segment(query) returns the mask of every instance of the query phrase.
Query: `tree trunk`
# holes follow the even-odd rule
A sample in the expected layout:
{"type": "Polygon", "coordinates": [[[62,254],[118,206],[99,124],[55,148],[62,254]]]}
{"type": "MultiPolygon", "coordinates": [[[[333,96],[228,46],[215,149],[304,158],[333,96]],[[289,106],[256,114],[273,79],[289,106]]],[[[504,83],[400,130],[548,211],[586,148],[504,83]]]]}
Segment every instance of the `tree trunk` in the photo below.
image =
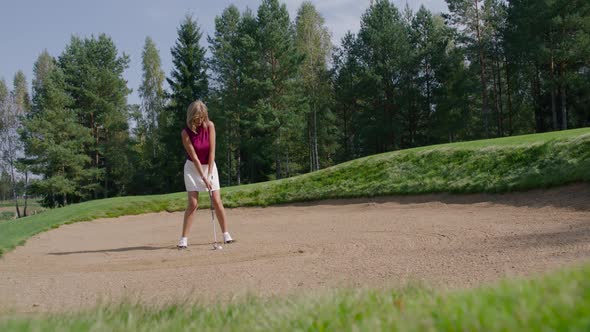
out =
{"type": "Polygon", "coordinates": [[[427,140],[426,144],[429,144],[431,140],[432,134],[430,134],[431,120],[432,101],[431,90],[431,68],[430,61],[427,66],[426,87],[427,94],[426,98],[427,104],[426,115],[426,119],[427,121],[426,126],[428,133],[426,139],[427,140]]]}
{"type": "Polygon", "coordinates": [[[18,202],[18,195],[16,187],[16,180],[14,172],[14,168],[15,167],[11,166],[12,170],[11,169],[12,175],[12,184],[13,198],[15,202],[15,208],[16,210],[17,218],[21,218],[21,214],[18,202]]]}
{"type": "Polygon", "coordinates": [[[493,99],[496,112],[497,126],[497,136],[500,137],[502,136],[501,131],[501,116],[500,112],[499,103],[498,88],[497,90],[498,83],[496,75],[495,63],[495,59],[494,58],[491,62],[492,82],[493,99]]]}
{"type": "Polygon", "coordinates": [[[551,53],[551,63],[550,67],[551,81],[551,107],[553,126],[553,130],[558,130],[558,123],[557,118],[556,103],[555,82],[555,66],[554,62],[553,51],[551,53]]]}
{"type": "Polygon", "coordinates": [[[502,97],[502,77],[501,72],[500,61],[498,58],[496,61],[496,65],[497,75],[496,75],[498,82],[498,91],[499,121],[499,126],[500,136],[503,137],[504,135],[504,120],[502,97]]]}
{"type": "Polygon", "coordinates": [[[237,185],[240,185],[241,183],[241,150],[238,142],[237,155],[237,162],[236,169],[237,167],[236,174],[236,181],[237,185]]]}
{"type": "Polygon", "coordinates": [[[535,113],[536,133],[540,133],[545,131],[541,100],[540,81],[540,75],[539,68],[538,64],[535,64],[535,73],[533,82],[534,87],[535,105],[535,113]]]}
{"type": "MultiPolygon", "coordinates": [[[[108,198],[108,178],[109,173],[107,165],[107,161],[106,158],[103,158],[104,168],[105,172],[104,173],[104,198],[108,198]]],[[[105,131],[105,143],[108,147],[108,132],[106,128],[105,131]]],[[[97,150],[98,148],[98,135],[97,137],[97,150]]]]}
{"type": "Polygon", "coordinates": [[[231,144],[228,144],[227,153],[227,162],[228,168],[227,177],[228,177],[227,181],[227,186],[231,186],[231,175],[232,171],[231,162],[231,144]]]}
{"type": "Polygon", "coordinates": [[[28,187],[28,169],[25,169],[25,178],[24,197],[24,203],[23,216],[27,217],[27,209],[28,195],[27,191],[28,187]]]}
{"type": "MultiPolygon", "coordinates": [[[[94,117],[94,113],[92,111],[90,114],[91,122],[90,126],[91,128],[91,132],[95,141],[96,145],[95,150],[95,155],[93,159],[94,165],[94,166],[98,172],[99,153],[98,150],[98,128],[95,127],[94,117]]],[[[97,190],[94,190],[94,199],[98,199],[98,194],[97,190]]],[[[96,179],[96,182],[98,182],[98,174],[96,179]]]]}
{"type": "Polygon", "coordinates": [[[313,170],[319,170],[320,168],[319,164],[318,143],[317,122],[317,112],[315,108],[315,102],[314,105],[313,117],[314,125],[313,123],[314,137],[314,145],[313,143],[314,151],[314,155],[315,169],[313,170]]]}
{"type": "Polygon", "coordinates": [[[275,159],[276,175],[276,179],[280,179],[282,171],[281,170],[281,155],[280,151],[281,141],[281,133],[279,128],[278,133],[278,137],[276,146],[275,159]]]}
{"type": "Polygon", "coordinates": [[[562,63],[561,66],[561,74],[560,72],[561,78],[561,106],[562,120],[562,124],[561,129],[566,131],[568,127],[567,123],[566,92],[566,84],[564,76],[565,76],[564,71],[565,73],[565,64],[562,63]]]}
{"type": "Polygon", "coordinates": [[[289,154],[289,148],[287,143],[286,148],[286,173],[285,175],[287,178],[290,177],[290,171],[289,154]]]}
{"type": "Polygon", "coordinates": [[[347,110],[347,106],[345,106],[344,109],[344,114],[343,118],[344,124],[344,142],[345,160],[349,160],[350,153],[349,140],[348,119],[347,121],[348,114],[347,110]]]}
{"type": "Polygon", "coordinates": [[[489,119],[488,121],[489,114],[487,92],[486,76],[485,71],[485,59],[482,45],[480,28],[479,9],[479,0],[475,0],[476,24],[476,34],[478,45],[478,49],[480,64],[480,74],[482,89],[482,111],[484,119],[484,126],[485,136],[489,138],[489,119]]]}
{"type": "MultiPolygon", "coordinates": [[[[242,165],[241,160],[241,116],[240,118],[241,107],[237,105],[236,109],[238,113],[237,114],[235,126],[236,140],[236,157],[237,155],[236,162],[236,184],[239,185],[241,184],[241,169],[242,165]]],[[[234,88],[236,95],[237,93],[237,88],[234,88]]]]}
{"type": "Polygon", "coordinates": [[[509,131],[507,135],[512,136],[513,132],[512,111],[511,89],[510,85],[509,72],[508,63],[506,59],[505,60],[505,65],[506,85],[507,89],[506,94],[507,94],[508,112],[509,127],[508,129],[509,131]]]}
{"type": "Polygon", "coordinates": [[[309,154],[309,172],[313,172],[315,168],[314,163],[313,141],[312,126],[312,121],[309,114],[308,114],[307,118],[308,124],[307,126],[308,130],[309,154]]]}

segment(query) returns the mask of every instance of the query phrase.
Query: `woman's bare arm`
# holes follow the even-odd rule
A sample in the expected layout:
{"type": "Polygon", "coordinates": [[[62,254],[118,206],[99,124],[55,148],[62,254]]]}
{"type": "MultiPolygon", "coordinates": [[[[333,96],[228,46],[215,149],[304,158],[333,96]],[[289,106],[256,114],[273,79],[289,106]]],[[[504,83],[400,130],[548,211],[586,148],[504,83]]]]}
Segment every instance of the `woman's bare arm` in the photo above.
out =
{"type": "Polygon", "coordinates": [[[216,133],[214,125],[212,121],[209,121],[209,129],[208,127],[209,132],[210,148],[209,158],[208,165],[209,165],[208,170],[208,176],[211,176],[215,160],[216,138],[216,133]]]}

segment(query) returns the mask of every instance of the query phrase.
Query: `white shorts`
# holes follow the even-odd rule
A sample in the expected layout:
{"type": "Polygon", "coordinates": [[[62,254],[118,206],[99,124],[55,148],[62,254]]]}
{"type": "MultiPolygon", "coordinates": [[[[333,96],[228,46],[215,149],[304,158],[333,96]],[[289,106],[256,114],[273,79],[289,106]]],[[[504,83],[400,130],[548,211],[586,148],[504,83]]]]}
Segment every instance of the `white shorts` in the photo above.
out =
{"type": "MultiPolygon", "coordinates": [[[[184,180],[187,193],[188,192],[203,192],[207,191],[207,187],[202,179],[193,162],[187,159],[184,166],[184,180]]],[[[219,178],[217,168],[214,162],[213,170],[211,175],[213,179],[209,179],[211,183],[212,187],[212,191],[220,190],[219,178]]],[[[208,171],[208,165],[202,163],[202,169],[207,177],[208,171]]]]}

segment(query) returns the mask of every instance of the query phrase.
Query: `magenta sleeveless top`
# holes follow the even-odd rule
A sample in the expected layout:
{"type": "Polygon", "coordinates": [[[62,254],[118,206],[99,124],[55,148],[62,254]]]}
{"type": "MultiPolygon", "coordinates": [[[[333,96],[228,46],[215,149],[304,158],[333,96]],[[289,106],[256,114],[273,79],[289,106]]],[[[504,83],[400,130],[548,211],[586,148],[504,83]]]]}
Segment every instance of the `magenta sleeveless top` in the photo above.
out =
{"type": "MultiPolygon", "coordinates": [[[[209,131],[202,127],[198,128],[197,133],[193,132],[190,128],[186,127],[184,130],[188,135],[194,149],[199,160],[201,164],[208,164],[210,151],[209,131]]],[[[187,154],[187,159],[192,161],[188,153],[187,154]]]]}

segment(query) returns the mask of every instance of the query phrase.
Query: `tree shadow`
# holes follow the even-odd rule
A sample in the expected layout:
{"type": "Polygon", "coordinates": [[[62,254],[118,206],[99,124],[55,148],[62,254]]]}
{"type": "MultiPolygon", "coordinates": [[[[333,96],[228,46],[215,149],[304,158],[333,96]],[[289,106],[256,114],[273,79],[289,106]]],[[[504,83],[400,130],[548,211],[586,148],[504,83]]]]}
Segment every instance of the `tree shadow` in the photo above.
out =
{"type": "Polygon", "coordinates": [[[561,229],[548,232],[538,233],[531,233],[505,236],[501,238],[498,244],[500,248],[517,248],[521,249],[536,248],[542,248],[555,247],[570,248],[577,251],[587,250],[590,246],[590,222],[582,222],[577,224],[568,226],[561,229]]]}

